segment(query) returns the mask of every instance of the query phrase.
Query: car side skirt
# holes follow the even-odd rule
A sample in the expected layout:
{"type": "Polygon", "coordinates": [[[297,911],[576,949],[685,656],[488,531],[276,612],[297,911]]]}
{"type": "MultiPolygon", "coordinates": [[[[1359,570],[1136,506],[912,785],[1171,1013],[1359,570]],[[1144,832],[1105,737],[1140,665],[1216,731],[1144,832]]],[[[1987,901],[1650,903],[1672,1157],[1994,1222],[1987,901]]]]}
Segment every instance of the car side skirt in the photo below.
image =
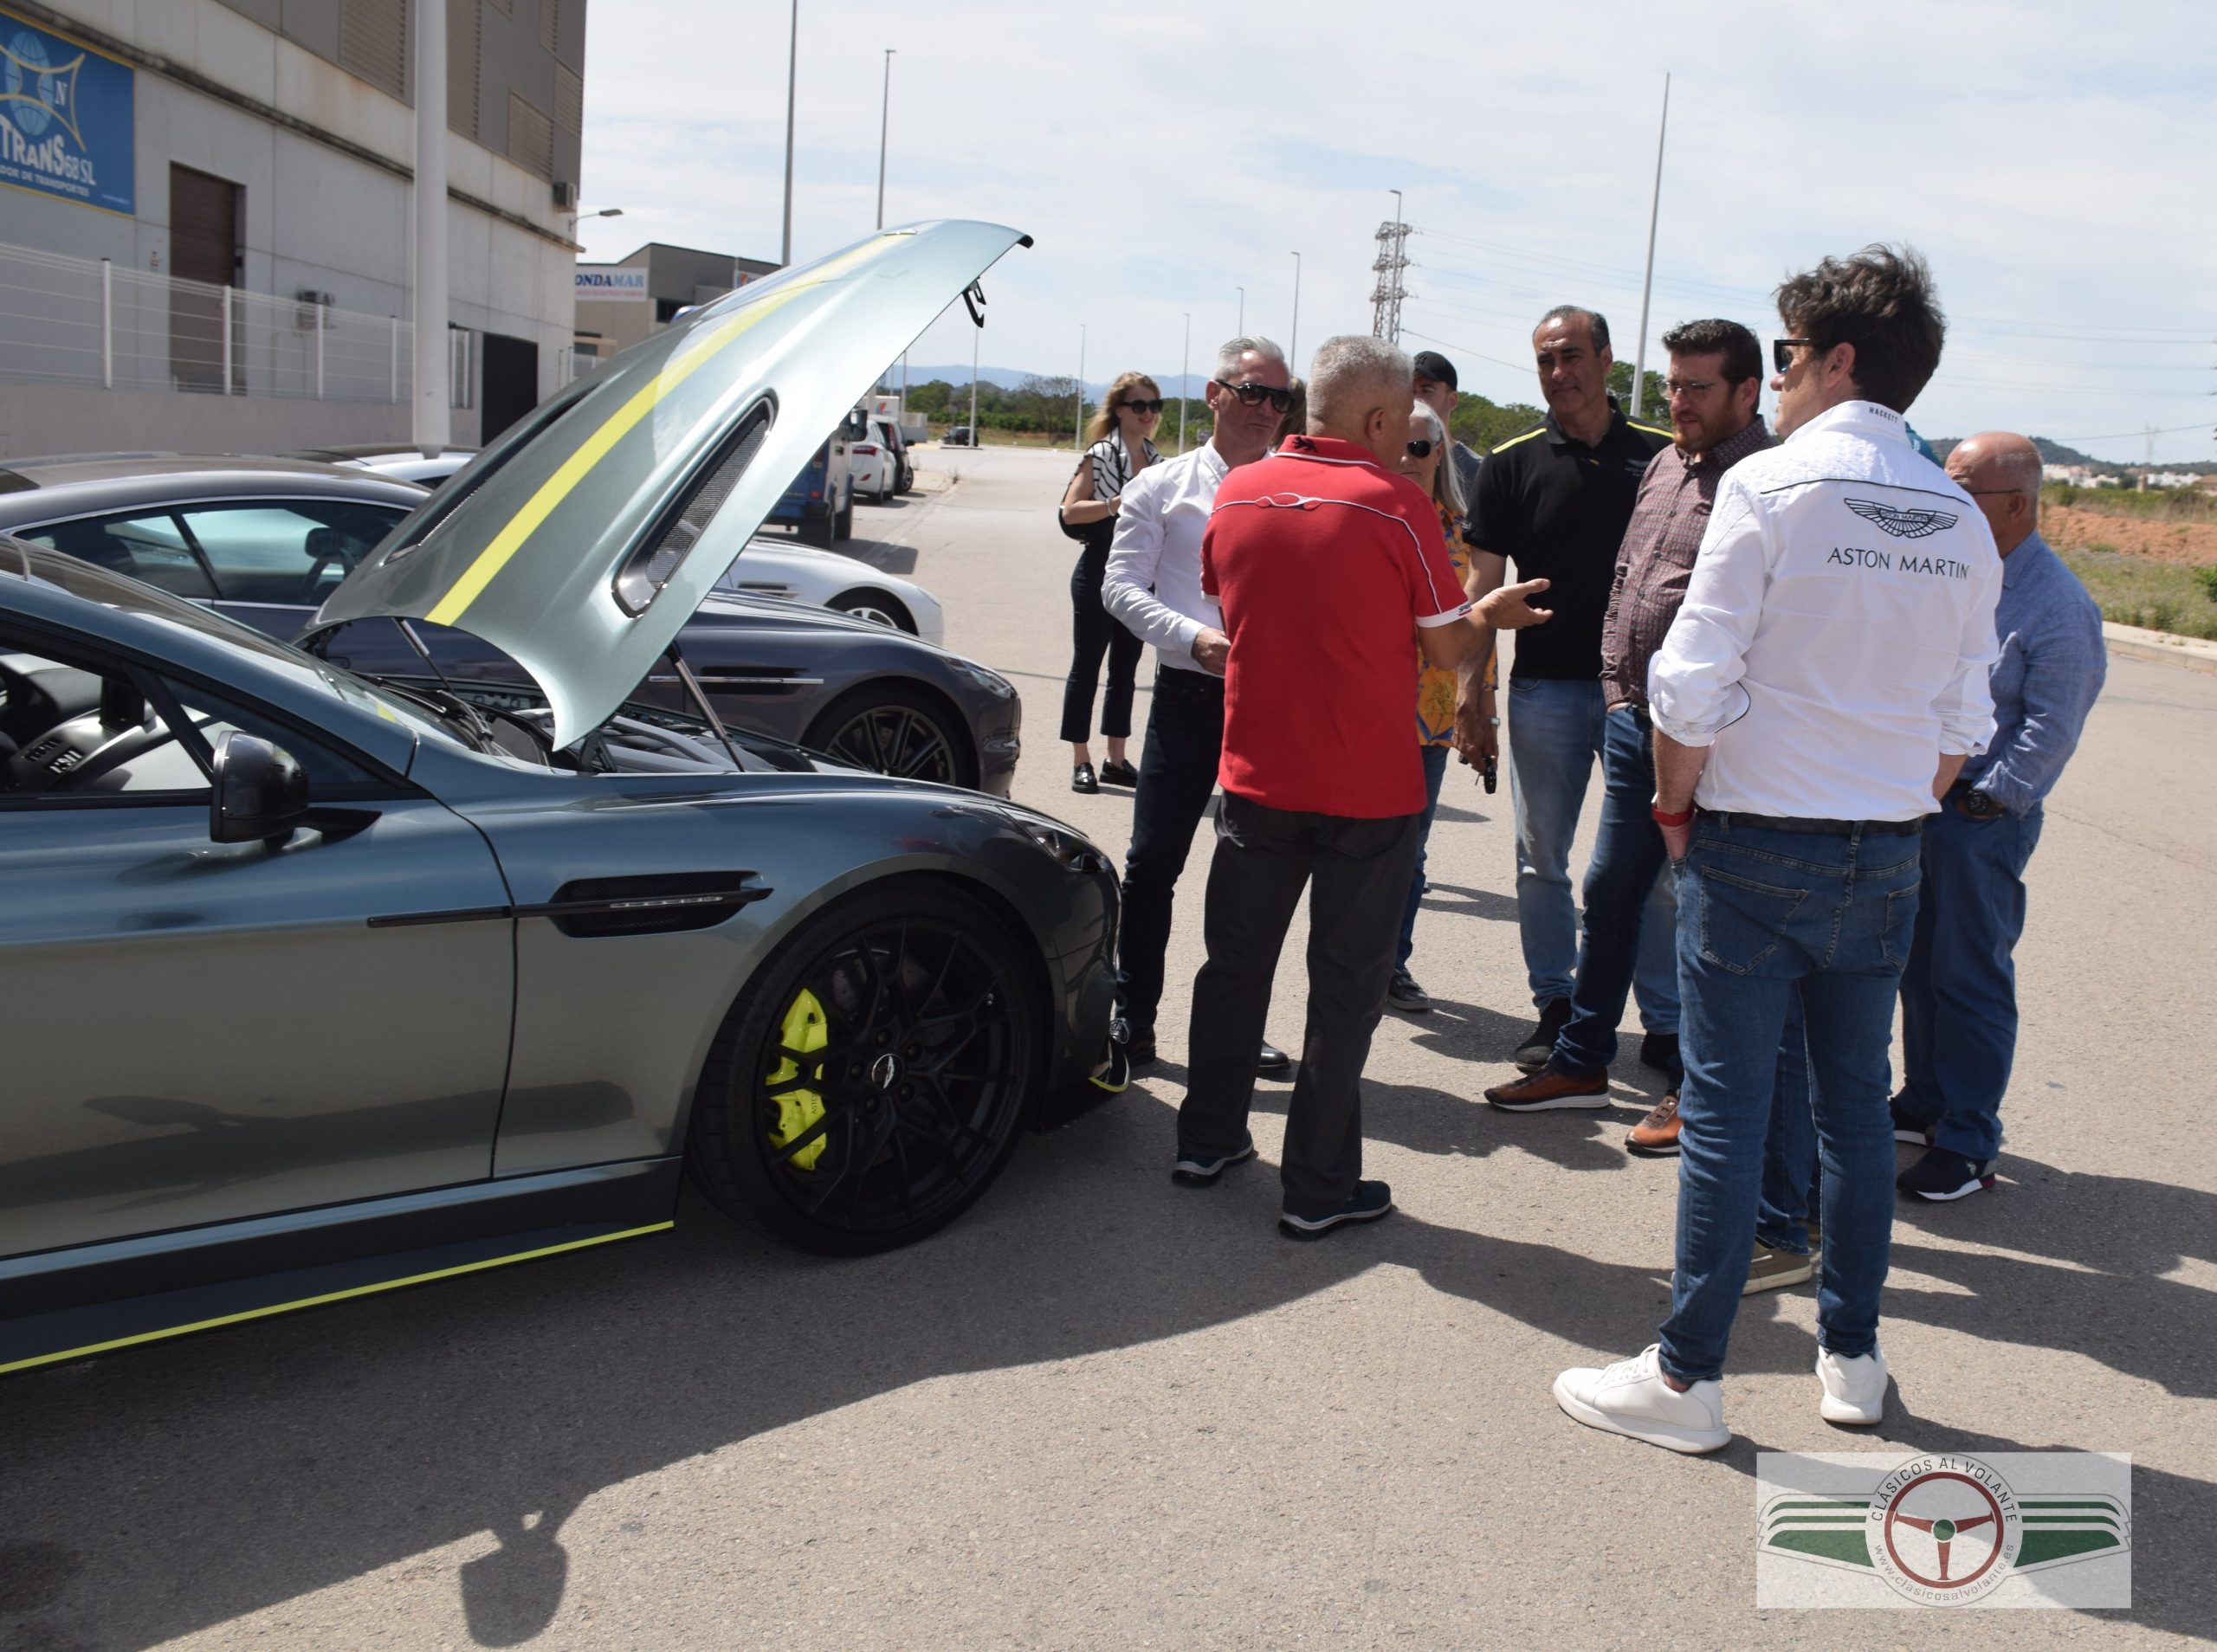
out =
{"type": "Polygon", "coordinates": [[[511,1178],[10,1260],[0,1265],[0,1296],[12,1312],[0,1321],[0,1375],[660,1232],[673,1228],[681,1162],[673,1157],[511,1178]]]}

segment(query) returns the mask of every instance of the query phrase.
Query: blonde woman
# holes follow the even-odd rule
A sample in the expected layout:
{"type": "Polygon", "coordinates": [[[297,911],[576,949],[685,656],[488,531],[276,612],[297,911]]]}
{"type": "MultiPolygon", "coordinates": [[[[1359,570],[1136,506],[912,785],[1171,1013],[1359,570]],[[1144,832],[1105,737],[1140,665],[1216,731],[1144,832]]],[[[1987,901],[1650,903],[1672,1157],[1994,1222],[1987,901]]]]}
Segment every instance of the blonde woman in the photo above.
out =
{"type": "Polygon", "coordinates": [[[1121,494],[1130,479],[1160,457],[1152,441],[1165,403],[1154,381],[1141,373],[1128,372],[1118,377],[1086,431],[1090,445],[1067,488],[1059,515],[1065,532],[1084,544],[1071,578],[1074,652],[1064,694],[1060,737],[1073,746],[1073,791],[1096,793],[1102,782],[1134,787],[1139,775],[1127,756],[1137,666],[1144,644],[1103,607],[1102,591],[1121,494]],[[1094,700],[1105,655],[1109,677],[1100,723],[1108,758],[1096,775],[1089,748],[1094,700]]]}
{"type": "MultiPolygon", "coordinates": [[[[1458,671],[1429,664],[1419,652],[1415,732],[1421,748],[1427,799],[1419,831],[1416,871],[1408,895],[1386,1001],[1389,1007],[1406,1013],[1427,1013],[1433,1005],[1409,970],[1415,923],[1425,883],[1425,846],[1452,746],[1458,698],[1458,671]]],[[[1461,529],[1469,502],[1463,495],[1458,466],[1448,461],[1448,434],[1436,410],[1420,400],[1412,405],[1406,451],[1390,468],[1415,481],[1432,501],[1439,515],[1450,558],[1459,578],[1467,581],[1470,555],[1461,529]]],[[[1489,660],[1480,701],[1482,715],[1495,716],[1495,668],[1489,660]]]]}

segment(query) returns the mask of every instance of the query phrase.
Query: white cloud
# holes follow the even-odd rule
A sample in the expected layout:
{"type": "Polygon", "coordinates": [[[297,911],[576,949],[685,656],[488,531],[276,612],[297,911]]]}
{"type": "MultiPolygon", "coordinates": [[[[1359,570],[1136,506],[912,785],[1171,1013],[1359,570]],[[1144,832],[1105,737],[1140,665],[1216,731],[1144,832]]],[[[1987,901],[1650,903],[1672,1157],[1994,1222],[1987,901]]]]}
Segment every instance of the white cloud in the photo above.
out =
{"type": "MultiPolygon", "coordinates": [[[[1955,325],[1948,362],[1911,416],[1935,435],[2005,424],[2065,439],[2217,417],[2216,234],[2207,203],[2214,48],[2201,7],[2146,0],[2103,9],[1960,1],[1474,7],[1424,0],[1367,10],[1307,0],[1193,0],[1079,9],[963,0],[869,10],[803,0],[793,250],[811,258],[866,234],[874,220],[882,48],[895,46],[888,218],[992,217],[1037,237],[989,275],[988,363],[1070,371],[1083,322],[1091,378],[1129,365],[1174,372],[1183,313],[1192,312],[1196,358],[1233,327],[1241,283],[1250,326],[1289,341],[1295,248],[1302,251],[1302,352],[1335,331],[1368,330],[1373,234],[1399,186],[1419,236],[1405,326],[1460,345],[1466,389],[1529,399],[1529,374],[1478,358],[1522,359],[1529,320],[1559,299],[1602,307],[1632,353],[1662,73],[1675,76],[1651,338],[1690,314],[1726,313],[1774,332],[1765,294],[1787,271],[1874,239],[1913,241],[1930,257],[1955,325]]],[[[585,226],[600,257],[651,238],[774,258],[779,251],[787,10],[763,0],[605,0],[590,13],[585,171],[589,203],[624,206],[626,217],[585,226]]],[[[959,310],[918,344],[919,360],[966,360],[969,326],[959,310]]],[[[2205,429],[2158,439],[2159,457],[2217,458],[2205,429]]],[[[2105,457],[2137,455],[2129,440],[2097,445],[2105,457]]]]}

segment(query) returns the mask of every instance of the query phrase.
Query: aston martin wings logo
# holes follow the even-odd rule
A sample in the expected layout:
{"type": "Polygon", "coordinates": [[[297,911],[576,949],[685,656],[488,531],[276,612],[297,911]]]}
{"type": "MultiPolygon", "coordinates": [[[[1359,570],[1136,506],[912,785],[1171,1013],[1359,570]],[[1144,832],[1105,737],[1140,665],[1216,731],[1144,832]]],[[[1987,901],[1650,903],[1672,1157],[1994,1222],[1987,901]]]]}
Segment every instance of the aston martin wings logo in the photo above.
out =
{"type": "Polygon", "coordinates": [[[1898,509],[1869,500],[1849,498],[1843,500],[1848,508],[1892,538],[1917,540],[1955,526],[1960,518],[1955,514],[1930,509],[1898,509]]]}

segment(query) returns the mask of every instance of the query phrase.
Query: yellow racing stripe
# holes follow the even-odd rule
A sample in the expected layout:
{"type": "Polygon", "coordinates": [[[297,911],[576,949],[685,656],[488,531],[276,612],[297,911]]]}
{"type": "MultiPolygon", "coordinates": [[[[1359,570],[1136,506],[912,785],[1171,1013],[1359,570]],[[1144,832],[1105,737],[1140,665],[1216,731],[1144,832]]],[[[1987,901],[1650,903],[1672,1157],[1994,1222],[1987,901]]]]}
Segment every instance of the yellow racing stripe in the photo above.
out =
{"type": "Polygon", "coordinates": [[[898,233],[875,238],[825,263],[811,280],[754,303],[723,321],[679,353],[650,382],[620,407],[556,471],[498,532],[424,617],[432,623],[452,626],[544,521],[605,455],[671,391],[748,330],[807,291],[846,274],[905,236],[898,233]]]}
{"type": "Polygon", "coordinates": [[[673,1229],[675,1221],[663,1222],[325,1294],[1,1364],[0,1374],[57,1362],[84,1358],[129,1346],[387,1291],[673,1229]]]}

